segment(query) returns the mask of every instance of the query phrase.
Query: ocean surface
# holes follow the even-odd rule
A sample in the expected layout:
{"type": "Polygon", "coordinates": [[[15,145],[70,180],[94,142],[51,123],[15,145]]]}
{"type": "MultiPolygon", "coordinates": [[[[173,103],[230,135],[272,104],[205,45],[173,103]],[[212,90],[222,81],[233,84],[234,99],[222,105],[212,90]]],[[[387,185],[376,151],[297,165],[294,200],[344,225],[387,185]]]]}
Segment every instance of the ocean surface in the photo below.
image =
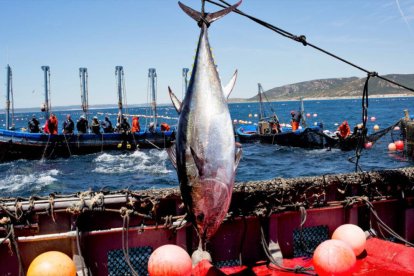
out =
{"type": "MultiPolygon", "coordinates": [[[[178,187],[177,176],[165,150],[149,149],[126,153],[116,152],[105,152],[82,156],[74,156],[68,159],[42,160],[31,161],[21,160],[0,164],[0,196],[17,196],[46,195],[53,193],[69,194],[80,191],[108,189],[113,191],[128,188],[134,190],[168,187],[178,187]]],[[[355,172],[355,165],[347,160],[356,154],[352,151],[346,153],[339,150],[311,150],[253,143],[243,145],[243,156],[236,174],[236,181],[264,180],[279,177],[290,178],[303,176],[355,172]]],[[[343,120],[348,120],[352,130],[356,124],[361,122],[361,100],[321,100],[305,101],[305,113],[310,113],[311,117],[307,119],[308,125],[323,122],[325,129],[334,131],[343,120]]],[[[368,171],[411,166],[414,162],[407,158],[400,152],[388,152],[388,144],[394,139],[398,140],[398,132],[390,133],[378,141],[371,150],[364,150],[360,162],[362,169],[368,171]]],[[[373,132],[373,126],[377,124],[382,129],[391,125],[404,116],[403,109],[409,109],[414,113],[414,98],[381,98],[379,99],[370,99],[368,113],[368,124],[369,132],[373,132]],[[370,121],[371,117],[376,117],[375,123],[370,121]]],[[[246,121],[257,122],[255,115],[259,113],[258,103],[234,103],[229,105],[232,119],[246,121]]],[[[271,103],[281,122],[289,122],[291,110],[298,109],[301,104],[297,101],[271,103]]],[[[177,124],[177,115],[173,106],[160,106],[158,110],[160,115],[165,117],[161,120],[173,125],[177,124]]],[[[116,117],[117,109],[91,109],[91,116],[98,116],[100,120],[107,114],[114,123],[116,117]]],[[[25,127],[32,114],[42,117],[40,113],[15,113],[15,123],[18,128],[25,127]]],[[[58,116],[60,128],[66,114],[71,114],[75,122],[81,114],[81,110],[63,110],[54,112],[58,116]]],[[[128,109],[129,114],[150,115],[146,107],[128,109]]],[[[0,127],[4,128],[5,118],[4,114],[0,114],[0,127]]],[[[147,124],[146,119],[141,118],[141,125],[147,124]]]]}

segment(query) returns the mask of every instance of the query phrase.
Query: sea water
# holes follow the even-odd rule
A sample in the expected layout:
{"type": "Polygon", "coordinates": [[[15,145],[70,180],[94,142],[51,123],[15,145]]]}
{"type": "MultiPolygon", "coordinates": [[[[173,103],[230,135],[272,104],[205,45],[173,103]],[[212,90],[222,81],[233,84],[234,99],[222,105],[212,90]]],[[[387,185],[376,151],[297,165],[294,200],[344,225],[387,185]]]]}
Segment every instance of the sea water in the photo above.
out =
{"type": "MultiPolygon", "coordinates": [[[[51,193],[69,194],[80,191],[91,190],[98,191],[102,189],[114,191],[124,189],[135,190],[168,187],[178,187],[177,176],[165,150],[159,150],[154,148],[129,152],[105,152],[81,156],[74,156],[64,159],[27,161],[21,160],[0,164],[0,196],[14,196],[47,195],[51,193]]],[[[289,178],[296,177],[355,172],[355,164],[348,160],[356,155],[354,151],[344,152],[337,149],[328,150],[324,149],[313,150],[255,143],[243,144],[243,155],[236,174],[236,181],[264,180],[280,177],[289,178]]],[[[339,124],[346,119],[352,128],[362,120],[361,99],[350,99],[348,100],[319,100],[305,101],[305,113],[311,114],[307,121],[308,125],[322,122],[325,129],[335,131],[339,124]]],[[[412,165],[412,161],[399,152],[388,152],[388,144],[395,139],[399,139],[398,132],[393,132],[380,139],[371,150],[363,150],[359,164],[363,170],[368,171],[406,167],[412,165]]],[[[370,99],[368,113],[368,127],[370,134],[376,124],[382,129],[392,125],[404,116],[403,109],[409,109],[414,114],[414,98],[381,98],[379,99],[370,99]],[[371,122],[371,117],[375,117],[375,122],[371,122]]],[[[258,103],[233,103],[228,106],[233,120],[255,123],[259,119],[254,115],[259,113],[258,103]]],[[[291,110],[299,110],[300,104],[297,100],[287,102],[276,102],[271,105],[276,112],[281,122],[289,123],[291,110]]],[[[172,125],[176,125],[178,116],[173,106],[159,106],[158,111],[163,118],[158,122],[166,122],[172,125]]],[[[27,127],[27,122],[34,113],[39,118],[43,115],[39,112],[15,113],[16,128],[27,127]]],[[[117,109],[91,109],[91,116],[97,116],[101,120],[106,114],[115,123],[117,109]]],[[[149,125],[149,120],[142,116],[150,114],[148,108],[137,107],[128,109],[129,114],[141,115],[141,126],[149,125]]],[[[71,114],[74,121],[81,115],[81,110],[63,110],[55,112],[59,120],[59,131],[67,113],[71,114]]],[[[4,128],[5,116],[0,114],[0,127],[4,128]]]]}

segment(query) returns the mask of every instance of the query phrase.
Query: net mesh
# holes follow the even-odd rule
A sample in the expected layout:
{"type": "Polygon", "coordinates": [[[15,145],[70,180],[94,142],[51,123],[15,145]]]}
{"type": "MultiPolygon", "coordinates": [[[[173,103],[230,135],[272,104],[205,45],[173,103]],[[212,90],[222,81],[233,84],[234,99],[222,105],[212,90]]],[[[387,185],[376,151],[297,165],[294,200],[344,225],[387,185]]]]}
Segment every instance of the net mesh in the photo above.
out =
{"type": "Polygon", "coordinates": [[[324,241],[329,239],[328,232],[328,226],[324,225],[319,226],[311,227],[304,227],[301,229],[295,229],[293,233],[293,239],[294,257],[311,257],[314,251],[318,245],[324,241]]]}
{"type": "MultiPolygon", "coordinates": [[[[149,275],[147,270],[148,262],[150,256],[153,250],[152,247],[146,246],[145,247],[129,248],[129,253],[130,261],[133,267],[138,273],[140,276],[145,275],[149,275]]],[[[132,275],[132,274],[125,260],[123,251],[121,250],[113,250],[108,252],[108,275],[112,276],[127,275],[132,275]]]]}

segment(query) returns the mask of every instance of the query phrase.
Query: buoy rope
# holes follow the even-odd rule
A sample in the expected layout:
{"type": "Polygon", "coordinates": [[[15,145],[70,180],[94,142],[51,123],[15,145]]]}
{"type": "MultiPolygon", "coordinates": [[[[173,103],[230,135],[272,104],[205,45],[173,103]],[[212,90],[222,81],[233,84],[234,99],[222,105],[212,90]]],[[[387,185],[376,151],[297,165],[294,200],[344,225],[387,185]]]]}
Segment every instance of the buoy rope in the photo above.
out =
{"type": "MultiPolygon", "coordinates": [[[[414,93],[414,89],[394,81],[385,77],[379,75],[377,72],[368,70],[345,59],[340,57],[309,42],[307,40],[305,35],[300,35],[298,36],[291,33],[275,26],[269,23],[247,14],[243,12],[236,8],[233,12],[248,18],[257,23],[285,37],[295,41],[303,44],[303,46],[309,46],[331,57],[349,65],[366,73],[373,76],[410,91],[414,93]]],[[[225,8],[232,5],[223,0],[218,0],[224,4],[220,4],[212,0],[205,0],[211,3],[220,7],[225,8]]]]}
{"type": "Polygon", "coordinates": [[[72,156],[72,155],[69,144],[67,140],[67,138],[65,132],[63,132],[64,139],[67,147],[68,149],[69,155],[72,156]]]}

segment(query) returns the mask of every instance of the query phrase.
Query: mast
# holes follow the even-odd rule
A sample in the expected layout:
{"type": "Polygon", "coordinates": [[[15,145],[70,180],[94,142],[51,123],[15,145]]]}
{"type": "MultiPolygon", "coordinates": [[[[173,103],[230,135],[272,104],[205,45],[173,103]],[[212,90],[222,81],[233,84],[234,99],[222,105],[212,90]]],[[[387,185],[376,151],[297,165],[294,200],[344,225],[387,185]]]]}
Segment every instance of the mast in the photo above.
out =
{"type": "Polygon", "coordinates": [[[79,73],[81,85],[81,105],[83,112],[84,117],[85,115],[86,120],[88,120],[88,107],[89,109],[88,100],[88,77],[87,68],[79,68],[79,73]]]}
{"type": "Polygon", "coordinates": [[[117,81],[118,99],[118,114],[123,115],[123,101],[122,99],[123,91],[122,87],[124,74],[123,67],[121,66],[116,66],[115,69],[115,74],[117,77],[117,81]]]}
{"type": "Polygon", "coordinates": [[[51,110],[51,106],[49,101],[50,91],[50,67],[48,66],[41,66],[41,68],[44,72],[44,78],[45,96],[45,101],[42,106],[41,109],[42,112],[44,112],[45,118],[48,119],[50,114],[49,114],[51,110]]]}
{"type": "Polygon", "coordinates": [[[306,127],[307,126],[305,112],[303,99],[301,96],[300,101],[300,112],[301,116],[302,126],[306,127]]]}
{"type": "Polygon", "coordinates": [[[263,89],[260,83],[258,83],[258,88],[259,104],[260,118],[258,119],[262,120],[265,117],[263,103],[262,95],[261,93],[263,89]]]}
{"type": "Polygon", "coordinates": [[[157,109],[156,102],[157,78],[156,69],[154,68],[149,68],[148,76],[149,78],[150,88],[152,101],[151,102],[152,115],[155,128],[157,125],[157,109]]]}
{"type": "Polygon", "coordinates": [[[11,94],[12,76],[11,66],[7,65],[7,85],[6,104],[6,129],[9,130],[10,128],[10,102],[11,104],[10,98],[11,94]]]}
{"type": "Polygon", "coordinates": [[[183,85],[183,90],[182,99],[183,99],[186,92],[188,88],[188,74],[189,70],[188,68],[184,68],[182,69],[183,85]]]}

